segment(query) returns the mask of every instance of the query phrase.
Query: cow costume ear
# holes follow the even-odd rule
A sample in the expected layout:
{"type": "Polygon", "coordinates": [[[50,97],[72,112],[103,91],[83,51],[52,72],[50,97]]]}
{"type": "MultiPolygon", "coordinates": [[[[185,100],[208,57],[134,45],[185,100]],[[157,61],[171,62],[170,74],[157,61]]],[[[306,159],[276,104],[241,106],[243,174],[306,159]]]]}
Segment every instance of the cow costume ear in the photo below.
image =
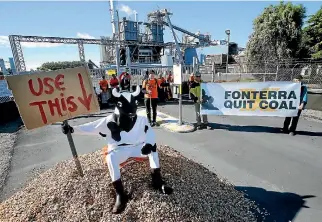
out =
{"type": "Polygon", "coordinates": [[[137,97],[140,93],[140,87],[138,84],[136,87],[136,91],[132,93],[133,98],[134,97],[137,97]]]}
{"type": "Polygon", "coordinates": [[[112,91],[112,95],[115,97],[119,98],[121,95],[118,91],[117,87],[116,89],[115,87],[112,91]]]}

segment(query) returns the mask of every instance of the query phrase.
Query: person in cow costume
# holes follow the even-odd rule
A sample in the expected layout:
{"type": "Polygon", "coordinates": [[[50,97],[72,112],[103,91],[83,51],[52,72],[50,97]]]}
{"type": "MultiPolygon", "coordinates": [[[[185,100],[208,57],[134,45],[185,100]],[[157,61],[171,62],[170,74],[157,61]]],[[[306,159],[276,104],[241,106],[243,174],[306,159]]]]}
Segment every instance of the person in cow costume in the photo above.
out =
{"type": "Polygon", "coordinates": [[[167,186],[161,176],[159,158],[156,148],[155,134],[148,121],[147,117],[143,116],[137,115],[137,108],[138,102],[136,98],[140,93],[140,87],[136,85],[136,91],[132,93],[128,91],[120,91],[116,87],[111,91],[116,100],[116,105],[114,113],[108,116],[86,124],[72,127],[68,125],[62,125],[62,130],[65,135],[68,131],[80,134],[82,133],[96,135],[100,135],[106,138],[109,152],[106,156],[106,160],[109,172],[116,195],[115,204],[112,211],[114,213],[120,213],[125,207],[128,200],[128,195],[125,193],[121,179],[120,168],[120,164],[131,158],[146,156],[148,157],[151,169],[152,183],[152,187],[163,194],[172,194],[172,188],[167,186]]]}

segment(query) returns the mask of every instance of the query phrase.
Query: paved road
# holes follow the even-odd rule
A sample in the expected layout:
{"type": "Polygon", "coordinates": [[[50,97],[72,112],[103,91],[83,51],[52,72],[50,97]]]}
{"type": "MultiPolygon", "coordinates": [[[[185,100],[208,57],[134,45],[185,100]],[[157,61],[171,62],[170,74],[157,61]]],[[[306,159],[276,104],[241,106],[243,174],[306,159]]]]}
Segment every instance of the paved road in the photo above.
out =
{"type": "MultiPolygon", "coordinates": [[[[164,131],[160,128],[156,130],[159,143],[170,145],[185,155],[199,162],[236,185],[236,189],[243,190],[262,207],[267,209],[272,215],[267,221],[285,221],[312,222],[319,221],[322,216],[322,183],[321,176],[322,163],[320,159],[322,152],[322,124],[302,120],[299,124],[300,135],[293,137],[277,133],[281,123],[282,119],[278,118],[210,117],[211,122],[215,123],[216,130],[211,131],[205,130],[187,134],[177,134],[164,131]],[[303,195],[316,196],[303,200],[303,195]],[[309,208],[303,208],[304,200],[309,208]]],[[[9,197],[27,181],[31,178],[35,170],[45,170],[54,165],[61,160],[71,158],[71,154],[66,137],[62,134],[58,125],[54,125],[31,131],[22,131],[19,136],[12,162],[12,167],[7,184],[4,189],[2,199],[9,197]]],[[[79,155],[100,149],[103,145],[103,141],[100,137],[82,136],[73,135],[79,155]]],[[[71,125],[92,121],[105,115],[111,111],[103,111],[101,115],[71,120],[71,125]]],[[[194,113],[191,105],[185,105],[183,109],[184,119],[188,121],[194,121],[194,113]]],[[[178,112],[177,105],[161,106],[159,110],[176,117],[178,112]]]]}
{"type": "MultiPolygon", "coordinates": [[[[227,117],[211,116],[210,121],[215,129],[198,131],[191,134],[171,134],[166,140],[169,145],[176,146],[178,139],[183,144],[175,148],[202,163],[206,164],[221,176],[225,177],[235,185],[237,189],[245,191],[251,197],[273,214],[268,221],[297,221],[310,222],[321,221],[322,215],[322,179],[321,175],[322,165],[322,124],[301,119],[298,126],[299,134],[294,137],[279,133],[279,128],[283,122],[283,118],[253,117],[227,117]],[[310,208],[302,208],[303,203],[310,208]]],[[[183,105],[183,112],[184,120],[194,123],[195,117],[192,105],[183,105]]],[[[159,111],[178,117],[178,107],[174,105],[161,106],[159,111]]]]}

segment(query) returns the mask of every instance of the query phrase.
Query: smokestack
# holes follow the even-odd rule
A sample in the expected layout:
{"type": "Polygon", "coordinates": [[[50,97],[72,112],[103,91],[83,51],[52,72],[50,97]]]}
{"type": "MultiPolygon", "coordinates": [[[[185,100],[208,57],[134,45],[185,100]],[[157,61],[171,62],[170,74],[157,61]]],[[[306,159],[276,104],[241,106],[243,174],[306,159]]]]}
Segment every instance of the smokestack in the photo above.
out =
{"type": "Polygon", "coordinates": [[[138,14],[135,10],[135,22],[138,22],[138,14]]]}

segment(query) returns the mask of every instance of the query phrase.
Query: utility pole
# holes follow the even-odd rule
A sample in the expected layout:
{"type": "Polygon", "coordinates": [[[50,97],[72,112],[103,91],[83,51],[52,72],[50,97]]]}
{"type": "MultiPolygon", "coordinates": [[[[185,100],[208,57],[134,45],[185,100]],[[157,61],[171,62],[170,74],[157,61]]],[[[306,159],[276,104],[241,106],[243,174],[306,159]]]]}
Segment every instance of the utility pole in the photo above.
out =
{"type": "MultiPolygon", "coordinates": [[[[167,19],[167,23],[169,24],[169,28],[171,29],[175,43],[176,47],[177,54],[179,58],[179,62],[177,63],[181,64],[181,68],[183,65],[183,58],[181,50],[176,36],[171,22],[167,10],[165,10],[165,15],[167,19]]],[[[180,87],[179,90],[179,123],[177,124],[182,125],[182,68],[181,70],[181,75],[180,80],[181,78],[181,83],[179,87],[180,87]]]]}
{"type": "Polygon", "coordinates": [[[226,79],[227,77],[228,71],[229,57],[229,50],[230,36],[230,31],[228,28],[225,32],[227,36],[227,51],[226,66],[226,79]]]}
{"type": "Polygon", "coordinates": [[[117,42],[115,45],[115,57],[117,75],[119,74],[120,70],[120,51],[119,53],[120,46],[119,48],[120,40],[119,27],[118,12],[117,15],[117,19],[115,19],[115,15],[114,2],[113,0],[110,0],[110,5],[111,19],[113,35],[113,40],[116,40],[117,42]]]}

